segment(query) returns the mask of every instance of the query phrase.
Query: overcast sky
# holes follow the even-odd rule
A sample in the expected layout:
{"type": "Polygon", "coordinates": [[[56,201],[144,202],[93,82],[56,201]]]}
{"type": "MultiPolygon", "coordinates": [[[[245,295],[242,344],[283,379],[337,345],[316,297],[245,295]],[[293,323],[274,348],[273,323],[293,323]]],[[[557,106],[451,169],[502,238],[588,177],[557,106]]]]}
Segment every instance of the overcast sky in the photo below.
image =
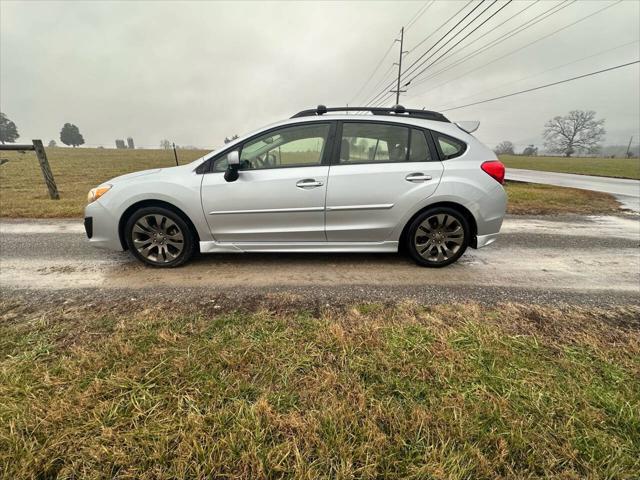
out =
{"type": "MultiPolygon", "coordinates": [[[[242,134],[321,103],[331,106],[365,102],[388,84],[383,77],[397,58],[398,47],[394,46],[362,93],[354,99],[403,26],[409,23],[427,2],[335,2],[75,1],[0,1],[0,109],[16,123],[23,141],[35,138],[59,140],[59,132],[65,121],[78,125],[88,145],[114,146],[114,139],[133,136],[139,146],[157,146],[163,137],[182,145],[219,146],[226,135],[242,134]]],[[[514,1],[458,46],[477,40],[454,56],[443,59],[414,80],[400,102],[408,107],[442,109],[514,92],[640,59],[640,3],[636,0],[611,1],[579,0],[532,27],[420,84],[420,79],[437,72],[561,2],[557,0],[541,0],[502,25],[498,25],[534,2],[514,1]],[[512,54],[507,54],[609,5],[606,10],[512,54]]],[[[637,65],[483,105],[444,112],[453,120],[481,120],[478,137],[492,147],[501,140],[511,140],[519,146],[540,142],[544,121],[574,109],[591,109],[606,119],[606,144],[626,144],[631,135],[640,136],[640,69],[637,65]]],[[[412,49],[464,5],[466,1],[436,1],[406,30],[404,66],[409,66],[454,24],[447,25],[417,49],[412,49]]],[[[465,34],[505,3],[501,0],[465,32],[465,34]]],[[[462,33],[430,59],[430,63],[462,37],[462,33]]],[[[490,5],[487,0],[475,13],[490,5]]]]}

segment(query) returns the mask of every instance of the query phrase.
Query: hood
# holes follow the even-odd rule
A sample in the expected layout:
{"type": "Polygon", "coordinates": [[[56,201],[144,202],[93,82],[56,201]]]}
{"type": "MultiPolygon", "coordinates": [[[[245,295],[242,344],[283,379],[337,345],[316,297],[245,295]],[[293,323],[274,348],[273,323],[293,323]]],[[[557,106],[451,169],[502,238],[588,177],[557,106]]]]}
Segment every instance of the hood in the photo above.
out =
{"type": "Polygon", "coordinates": [[[146,175],[158,173],[163,169],[153,169],[135,172],[119,176],[111,179],[103,183],[112,185],[118,183],[122,181],[146,175]]]}

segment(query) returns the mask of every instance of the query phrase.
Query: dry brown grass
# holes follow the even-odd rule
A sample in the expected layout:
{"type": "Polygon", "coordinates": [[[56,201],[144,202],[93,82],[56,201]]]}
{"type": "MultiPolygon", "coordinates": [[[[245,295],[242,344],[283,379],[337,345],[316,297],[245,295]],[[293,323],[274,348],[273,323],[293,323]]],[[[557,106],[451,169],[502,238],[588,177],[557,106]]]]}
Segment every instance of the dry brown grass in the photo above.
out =
{"type": "MultiPolygon", "coordinates": [[[[36,157],[34,152],[0,152],[0,157],[8,159],[8,162],[0,166],[0,216],[18,218],[82,217],[87,195],[90,189],[111,178],[135,171],[148,169],[174,166],[175,162],[172,150],[131,150],[74,148],[46,148],[47,156],[60,193],[60,200],[50,200],[36,157]]],[[[178,154],[181,165],[197,159],[206,151],[179,150],[178,154]]]]}
{"type": "Polygon", "coordinates": [[[295,298],[274,297],[242,311],[225,309],[213,302],[180,304],[169,301],[139,301],[103,304],[34,305],[19,298],[5,297],[0,305],[0,470],[6,478],[303,478],[629,478],[640,470],[640,329],[638,308],[590,309],[529,306],[506,304],[489,309],[475,304],[423,306],[412,303],[391,305],[367,304],[305,310],[295,298]]]}
{"type": "MultiPolygon", "coordinates": [[[[133,150],[52,148],[46,151],[61,194],[61,200],[50,201],[34,153],[1,152],[1,158],[9,158],[9,162],[0,166],[0,216],[17,218],[82,217],[87,192],[95,186],[113,177],[134,171],[174,165],[173,152],[166,150],[133,150]]],[[[509,212],[520,214],[557,214],[562,213],[595,214],[612,213],[618,211],[618,205],[614,198],[608,194],[558,187],[516,183],[508,183],[506,187],[509,194],[509,212]]],[[[182,164],[200,157],[207,152],[182,150],[178,152],[182,164]]]]}

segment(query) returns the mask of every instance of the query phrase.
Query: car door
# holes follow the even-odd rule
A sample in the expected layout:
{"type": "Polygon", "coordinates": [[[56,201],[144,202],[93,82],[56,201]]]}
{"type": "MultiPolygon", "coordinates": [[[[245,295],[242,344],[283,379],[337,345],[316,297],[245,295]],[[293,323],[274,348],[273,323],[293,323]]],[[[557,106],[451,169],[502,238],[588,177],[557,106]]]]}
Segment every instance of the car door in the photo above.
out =
{"type": "Polygon", "coordinates": [[[386,240],[402,218],[422,201],[434,193],[441,178],[443,167],[437,156],[431,137],[424,131],[407,125],[372,121],[346,121],[338,123],[337,142],[330,170],[326,204],[326,233],[328,241],[338,241],[377,242],[386,240]]]}
{"type": "Polygon", "coordinates": [[[217,241],[238,243],[257,242],[281,242],[326,241],[324,230],[324,206],[328,176],[329,146],[335,126],[335,122],[306,122],[273,129],[249,139],[239,146],[240,160],[240,169],[237,181],[226,182],[224,175],[227,165],[226,154],[214,160],[210,173],[204,174],[201,189],[202,206],[212,234],[217,241]]]}

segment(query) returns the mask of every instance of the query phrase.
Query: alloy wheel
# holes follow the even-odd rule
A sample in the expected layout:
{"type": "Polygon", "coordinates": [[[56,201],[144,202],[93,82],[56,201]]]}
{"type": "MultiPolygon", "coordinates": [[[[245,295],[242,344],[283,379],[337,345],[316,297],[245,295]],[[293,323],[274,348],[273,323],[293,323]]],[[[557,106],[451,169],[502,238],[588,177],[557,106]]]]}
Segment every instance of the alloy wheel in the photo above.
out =
{"type": "Polygon", "coordinates": [[[137,251],[146,259],[152,262],[159,263],[168,263],[178,258],[183,251],[185,246],[184,234],[180,228],[172,219],[159,214],[141,216],[135,223],[131,231],[133,243],[137,251]]]}
{"type": "Polygon", "coordinates": [[[426,218],[417,228],[414,237],[414,245],[419,255],[426,260],[430,262],[444,262],[455,256],[464,243],[464,228],[458,219],[451,215],[442,213],[433,215],[426,218]]]}

